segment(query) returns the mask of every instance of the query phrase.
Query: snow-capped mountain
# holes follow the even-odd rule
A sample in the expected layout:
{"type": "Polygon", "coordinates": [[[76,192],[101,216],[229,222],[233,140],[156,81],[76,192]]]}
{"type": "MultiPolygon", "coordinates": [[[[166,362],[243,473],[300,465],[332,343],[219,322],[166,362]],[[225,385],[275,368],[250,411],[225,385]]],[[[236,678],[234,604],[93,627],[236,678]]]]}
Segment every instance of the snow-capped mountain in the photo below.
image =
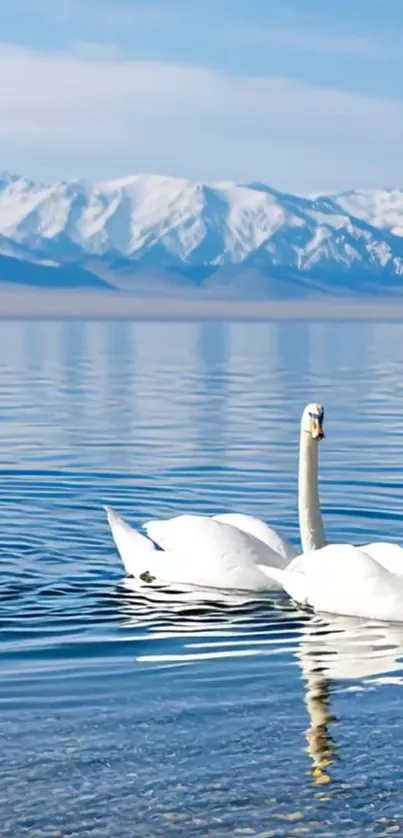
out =
{"type": "Polygon", "coordinates": [[[398,236],[403,236],[403,189],[390,189],[386,190],[374,189],[363,189],[334,195],[333,199],[343,211],[364,221],[373,226],[388,230],[398,236]]]}
{"type": "Polygon", "coordinates": [[[89,185],[80,181],[38,184],[18,176],[0,175],[0,280],[51,286],[85,286],[122,288],[143,294],[166,293],[288,297],[330,292],[343,294],[361,292],[391,293],[403,289],[403,190],[366,190],[308,198],[283,193],[259,183],[241,185],[222,183],[207,185],[174,178],[140,174],[128,178],[89,185]]]}

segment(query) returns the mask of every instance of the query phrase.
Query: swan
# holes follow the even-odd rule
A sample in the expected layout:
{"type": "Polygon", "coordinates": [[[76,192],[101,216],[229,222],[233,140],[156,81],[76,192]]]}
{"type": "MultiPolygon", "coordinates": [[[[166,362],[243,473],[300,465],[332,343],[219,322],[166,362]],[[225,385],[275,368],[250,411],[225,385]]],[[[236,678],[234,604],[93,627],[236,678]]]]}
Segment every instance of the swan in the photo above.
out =
{"type": "Polygon", "coordinates": [[[266,562],[257,568],[271,579],[275,579],[296,603],[303,607],[312,609],[316,612],[390,622],[403,622],[403,548],[397,544],[384,542],[375,542],[357,546],[350,544],[327,544],[323,534],[323,545],[317,549],[306,541],[303,554],[296,557],[285,567],[271,566],[266,562]]]}
{"type": "MultiPolygon", "coordinates": [[[[167,520],[150,521],[144,524],[145,535],[133,529],[109,507],[105,507],[114,542],[128,575],[147,583],[244,591],[262,591],[282,588],[282,584],[262,571],[259,567],[267,565],[283,569],[297,554],[295,548],[264,522],[249,515],[230,513],[210,517],[198,515],[180,515],[167,520]]],[[[309,403],[303,411],[301,422],[299,472],[299,510],[301,534],[304,549],[315,549],[324,545],[324,535],[317,490],[318,444],[323,437],[323,407],[316,403],[309,403]]]]}

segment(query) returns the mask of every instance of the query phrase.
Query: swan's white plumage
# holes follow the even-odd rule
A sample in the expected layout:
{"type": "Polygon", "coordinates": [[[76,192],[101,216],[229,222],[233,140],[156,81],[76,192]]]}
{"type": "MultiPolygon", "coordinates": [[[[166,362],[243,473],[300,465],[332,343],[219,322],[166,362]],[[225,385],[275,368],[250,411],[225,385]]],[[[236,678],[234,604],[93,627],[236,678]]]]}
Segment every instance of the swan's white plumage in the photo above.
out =
{"type": "MultiPolygon", "coordinates": [[[[326,544],[322,521],[315,477],[317,468],[317,449],[307,446],[305,451],[306,460],[300,457],[300,481],[302,489],[299,494],[300,527],[304,553],[292,560],[286,568],[262,564],[259,569],[275,580],[295,601],[316,611],[349,617],[358,617],[391,622],[403,622],[403,549],[396,544],[376,542],[357,547],[349,544],[326,544]],[[314,540],[310,536],[310,527],[313,522],[314,540]]],[[[307,419],[312,413],[311,405],[304,411],[301,427],[301,436],[307,428],[307,419]]]]}
{"type": "Polygon", "coordinates": [[[271,563],[275,566],[285,560],[252,535],[237,529],[229,524],[203,516],[183,515],[164,521],[150,521],[145,526],[148,535],[152,541],[133,529],[111,509],[107,508],[108,519],[116,546],[128,574],[138,577],[144,573],[149,574],[160,584],[188,585],[231,590],[267,590],[279,588],[278,584],[257,568],[259,564],[271,563]]]}
{"type": "Polygon", "coordinates": [[[383,542],[374,542],[360,546],[361,550],[368,554],[386,569],[393,573],[400,575],[403,575],[403,548],[399,545],[393,543],[383,542]]]}
{"type": "Polygon", "coordinates": [[[246,533],[253,535],[273,550],[280,556],[290,561],[299,554],[291,543],[282,538],[278,532],[263,521],[250,515],[239,513],[224,513],[213,516],[213,520],[229,524],[246,533]]]}
{"type": "Polygon", "coordinates": [[[388,558],[388,547],[393,548],[397,545],[377,545],[375,552],[382,553],[382,563],[371,555],[365,549],[346,544],[330,544],[316,551],[309,552],[293,560],[285,570],[260,565],[260,570],[275,578],[284,589],[294,600],[302,605],[311,607],[318,612],[373,619],[399,622],[403,621],[403,577],[401,573],[393,572],[388,568],[396,568],[397,551],[392,549],[388,558]]]}
{"type": "Polygon", "coordinates": [[[211,517],[194,515],[181,515],[165,520],[152,520],[145,523],[144,528],[150,538],[164,550],[183,551],[191,551],[194,556],[195,540],[201,537],[203,548],[211,551],[215,547],[222,552],[225,546],[228,550],[245,546],[248,542],[240,534],[251,537],[251,545],[256,547],[255,540],[264,545],[266,550],[259,549],[262,563],[282,567],[298,554],[292,545],[286,542],[278,533],[263,522],[251,516],[233,513],[229,513],[211,517]]]}
{"type": "MultiPolygon", "coordinates": [[[[143,525],[148,538],[133,530],[112,510],[108,510],[108,519],[116,546],[128,574],[138,577],[146,574],[160,584],[189,585],[243,591],[256,591],[282,588],[276,578],[260,571],[258,565],[282,569],[298,554],[295,548],[264,522],[252,516],[238,513],[227,513],[211,517],[195,515],[180,515],[167,520],[150,521],[143,525]]],[[[301,539],[304,546],[319,548],[324,544],[324,537],[317,493],[318,440],[322,438],[323,407],[316,403],[309,403],[302,414],[300,436],[299,500],[301,539]]]]}
{"type": "Polygon", "coordinates": [[[133,564],[137,556],[141,557],[141,564],[156,552],[155,545],[148,538],[131,527],[116,513],[111,508],[106,506],[105,509],[109,523],[118,552],[124,562],[126,570],[131,573],[130,567],[132,563],[130,556],[133,556],[133,564]]]}

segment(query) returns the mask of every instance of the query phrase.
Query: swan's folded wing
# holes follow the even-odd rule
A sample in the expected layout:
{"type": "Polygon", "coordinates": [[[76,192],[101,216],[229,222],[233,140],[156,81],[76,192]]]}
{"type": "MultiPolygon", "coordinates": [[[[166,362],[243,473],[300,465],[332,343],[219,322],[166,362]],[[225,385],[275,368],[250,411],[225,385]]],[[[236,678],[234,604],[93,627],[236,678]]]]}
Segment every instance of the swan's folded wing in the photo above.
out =
{"type": "Polygon", "coordinates": [[[190,515],[181,515],[167,520],[155,521],[150,521],[144,524],[144,528],[151,539],[165,550],[186,552],[190,556],[213,555],[226,560],[229,564],[242,562],[253,566],[271,557],[275,565],[279,557],[273,550],[254,536],[228,524],[206,516],[190,515]]]}
{"type": "Polygon", "coordinates": [[[375,543],[364,544],[360,549],[364,551],[379,563],[383,567],[393,573],[399,575],[403,575],[403,549],[399,544],[384,542],[373,542],[375,543]]]}
{"type": "Polygon", "coordinates": [[[189,537],[189,528],[193,519],[198,518],[198,516],[179,515],[169,519],[164,519],[160,520],[156,519],[145,522],[142,526],[150,539],[163,550],[181,549],[181,545],[188,543],[189,537]]]}
{"type": "Polygon", "coordinates": [[[150,538],[171,554],[182,558],[182,571],[187,566],[186,576],[196,584],[223,588],[232,587],[245,590],[258,588],[260,576],[262,589],[268,586],[266,576],[258,571],[257,564],[266,564],[270,559],[274,566],[279,560],[279,556],[267,546],[253,536],[241,531],[230,525],[203,516],[191,515],[183,515],[164,521],[151,521],[144,525],[150,538]]]}
{"type": "Polygon", "coordinates": [[[213,520],[228,524],[248,534],[252,535],[261,541],[286,560],[290,561],[298,555],[298,551],[274,529],[261,520],[253,516],[241,513],[223,513],[213,517],[213,520]]]}

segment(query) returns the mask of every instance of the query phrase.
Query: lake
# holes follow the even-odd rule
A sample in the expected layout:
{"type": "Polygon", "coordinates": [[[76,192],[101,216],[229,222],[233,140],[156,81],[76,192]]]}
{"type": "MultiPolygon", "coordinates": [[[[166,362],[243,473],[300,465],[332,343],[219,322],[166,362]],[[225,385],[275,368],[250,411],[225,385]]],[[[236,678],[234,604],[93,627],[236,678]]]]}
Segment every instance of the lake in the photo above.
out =
{"type": "Polygon", "coordinates": [[[403,542],[403,344],[401,323],[152,323],[150,322],[2,322],[0,333],[0,496],[2,516],[0,599],[0,733],[1,737],[0,802],[2,838],[31,838],[199,836],[378,836],[403,832],[403,627],[317,617],[299,612],[282,596],[224,597],[207,605],[168,591],[135,593],[124,576],[101,506],[107,502],[133,523],[181,512],[243,511],[262,517],[298,544],[296,484],[300,413],[307,400],[325,403],[325,438],[320,449],[321,500],[329,540],[359,542],[382,538],[403,542]]]}

